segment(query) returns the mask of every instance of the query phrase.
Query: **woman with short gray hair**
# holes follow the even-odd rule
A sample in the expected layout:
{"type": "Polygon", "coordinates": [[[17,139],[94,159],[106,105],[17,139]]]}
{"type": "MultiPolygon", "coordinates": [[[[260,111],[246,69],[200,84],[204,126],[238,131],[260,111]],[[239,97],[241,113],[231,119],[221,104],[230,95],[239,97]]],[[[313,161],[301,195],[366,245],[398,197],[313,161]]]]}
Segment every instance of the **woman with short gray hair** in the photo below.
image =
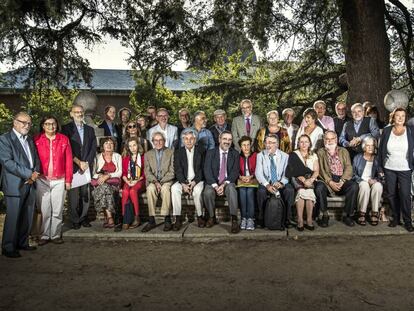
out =
{"type": "Polygon", "coordinates": [[[376,145],[376,139],[371,136],[367,136],[362,142],[362,147],[363,153],[357,154],[353,161],[353,180],[358,183],[359,187],[358,200],[358,209],[359,213],[357,221],[358,225],[366,225],[366,215],[368,204],[371,203],[371,209],[370,222],[373,226],[378,225],[379,219],[379,208],[383,190],[383,186],[381,182],[383,174],[380,170],[379,164],[375,154],[376,145]]]}

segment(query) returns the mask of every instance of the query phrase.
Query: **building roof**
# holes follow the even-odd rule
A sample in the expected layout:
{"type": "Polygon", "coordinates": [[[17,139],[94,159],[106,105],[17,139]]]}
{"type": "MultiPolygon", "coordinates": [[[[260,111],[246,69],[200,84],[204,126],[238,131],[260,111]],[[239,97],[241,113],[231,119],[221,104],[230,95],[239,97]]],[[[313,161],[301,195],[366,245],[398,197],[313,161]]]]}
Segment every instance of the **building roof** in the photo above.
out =
{"type": "MultiPolygon", "coordinates": [[[[110,93],[114,92],[118,93],[131,92],[135,86],[135,82],[133,78],[133,70],[101,69],[92,69],[92,75],[91,88],[83,81],[77,85],[76,89],[85,90],[92,90],[98,93],[110,93]]],[[[176,79],[170,77],[166,77],[165,82],[165,87],[173,91],[185,91],[198,88],[203,85],[194,81],[200,79],[200,74],[189,71],[176,71],[179,77],[176,79]]],[[[5,82],[0,82],[0,92],[15,91],[25,89],[25,84],[24,82],[27,77],[27,72],[20,73],[16,76],[11,71],[3,74],[2,79],[5,82]],[[15,80],[14,84],[10,84],[15,80]]],[[[75,84],[68,84],[67,88],[75,88],[75,84]]]]}

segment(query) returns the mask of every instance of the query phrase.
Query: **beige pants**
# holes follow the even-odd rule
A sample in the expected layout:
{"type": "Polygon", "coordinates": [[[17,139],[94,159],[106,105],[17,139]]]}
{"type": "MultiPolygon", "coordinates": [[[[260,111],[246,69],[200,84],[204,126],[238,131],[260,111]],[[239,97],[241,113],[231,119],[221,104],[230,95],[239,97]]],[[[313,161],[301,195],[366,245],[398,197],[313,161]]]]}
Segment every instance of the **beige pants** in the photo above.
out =
{"type": "Polygon", "coordinates": [[[383,187],[381,183],[377,182],[370,186],[368,182],[366,181],[361,181],[359,184],[358,202],[359,210],[360,211],[366,213],[368,204],[371,200],[371,207],[373,212],[378,212],[379,210],[380,202],[383,190],[383,187]]]}
{"type": "MultiPolygon", "coordinates": [[[[172,198],[173,214],[174,216],[181,215],[182,205],[182,187],[181,183],[177,182],[172,186],[171,191],[172,198]]],[[[201,195],[204,188],[204,182],[201,181],[193,187],[193,196],[195,208],[196,208],[197,216],[201,216],[202,214],[202,200],[201,195]]]]}
{"type": "Polygon", "coordinates": [[[171,188],[172,182],[169,182],[162,185],[160,193],[157,193],[156,185],[152,183],[147,186],[147,191],[146,193],[148,198],[148,202],[149,216],[155,216],[155,210],[157,201],[159,194],[161,197],[162,202],[161,209],[161,216],[166,216],[170,214],[171,198],[171,188]]]}
{"type": "Polygon", "coordinates": [[[37,189],[36,194],[36,201],[37,205],[41,210],[42,217],[41,232],[41,239],[56,239],[61,237],[62,229],[63,210],[65,194],[65,184],[64,179],[54,180],[47,180],[40,177],[36,182],[37,189]]]}

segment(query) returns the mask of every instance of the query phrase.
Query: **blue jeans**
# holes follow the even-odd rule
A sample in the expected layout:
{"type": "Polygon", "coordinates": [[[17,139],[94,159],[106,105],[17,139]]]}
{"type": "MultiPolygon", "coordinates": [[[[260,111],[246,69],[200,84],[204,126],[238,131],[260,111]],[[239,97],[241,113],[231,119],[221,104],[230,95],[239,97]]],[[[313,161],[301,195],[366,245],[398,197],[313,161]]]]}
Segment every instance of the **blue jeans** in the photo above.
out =
{"type": "Polygon", "coordinates": [[[241,217],[244,218],[254,218],[255,207],[256,197],[256,188],[248,187],[240,187],[239,189],[238,187],[239,195],[239,201],[241,213],[241,217]]]}

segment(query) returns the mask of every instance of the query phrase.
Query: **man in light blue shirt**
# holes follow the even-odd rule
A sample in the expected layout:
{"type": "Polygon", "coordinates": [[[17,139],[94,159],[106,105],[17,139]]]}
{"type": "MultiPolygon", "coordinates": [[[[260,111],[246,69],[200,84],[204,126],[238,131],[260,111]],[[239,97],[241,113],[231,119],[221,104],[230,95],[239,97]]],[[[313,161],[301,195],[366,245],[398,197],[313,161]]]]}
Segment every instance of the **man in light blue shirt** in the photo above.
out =
{"type": "Polygon", "coordinates": [[[258,211],[257,210],[256,224],[263,227],[264,207],[268,198],[269,194],[273,194],[280,195],[284,202],[286,207],[285,215],[287,215],[286,224],[289,228],[292,224],[292,207],[294,203],[294,188],[289,184],[285,174],[288,159],[288,155],[279,149],[279,140],[277,135],[270,135],[265,138],[265,149],[257,155],[255,175],[259,183],[259,188],[257,193],[258,211]]]}

